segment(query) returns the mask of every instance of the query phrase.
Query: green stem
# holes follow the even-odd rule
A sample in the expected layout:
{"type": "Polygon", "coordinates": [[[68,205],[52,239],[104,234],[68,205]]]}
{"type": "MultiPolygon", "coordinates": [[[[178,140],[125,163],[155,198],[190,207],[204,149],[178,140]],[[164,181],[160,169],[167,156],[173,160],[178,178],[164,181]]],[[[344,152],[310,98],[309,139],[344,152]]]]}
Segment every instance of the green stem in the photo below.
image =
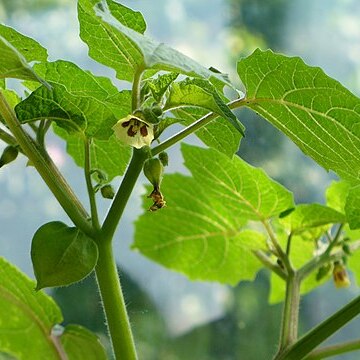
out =
{"type": "Polygon", "coordinates": [[[288,274],[286,282],[286,292],[284,305],[283,312],[282,323],[280,337],[280,342],[278,354],[280,354],[288,348],[292,344],[297,340],[298,332],[298,322],[300,299],[300,282],[296,272],[292,272],[288,274]]]}
{"type": "Polygon", "coordinates": [[[252,250],[253,254],[261,261],[263,265],[275,273],[281,278],[284,280],[286,280],[286,275],[283,270],[283,269],[279,267],[279,265],[271,261],[271,260],[267,254],[260,250],[252,250]]]}
{"type": "Polygon", "coordinates": [[[99,238],[97,242],[98,243],[99,257],[95,270],[99,288],[106,317],[108,328],[110,335],[116,360],[133,360],[137,359],[136,351],[128,317],[115,261],[112,250],[112,244],[110,240],[99,238]]]}
{"type": "Polygon", "coordinates": [[[356,339],[358,340],[349,341],[344,343],[328,346],[313,351],[304,359],[307,360],[320,360],[329,357],[342,354],[353,351],[360,350],[360,339],[356,339]]]}
{"type": "Polygon", "coordinates": [[[360,313],[360,296],[359,296],[337,312],[303,336],[297,342],[292,345],[285,351],[278,355],[275,359],[278,360],[301,360],[320,344],[354,318],[360,313]]]}
{"type": "Polygon", "coordinates": [[[12,109],[7,102],[1,91],[0,92],[0,112],[8,127],[12,133],[23,152],[29,159],[63,208],[75,225],[88,235],[93,236],[94,232],[91,226],[87,221],[88,215],[78,199],[46,152],[39,148],[32,138],[25,132],[12,109]]]}
{"type": "Polygon", "coordinates": [[[16,139],[5,131],[1,129],[0,130],[0,139],[9,145],[17,145],[17,143],[16,139]]]}
{"type": "MultiPolygon", "coordinates": [[[[171,146],[175,144],[189,135],[190,135],[218,117],[220,116],[214,112],[210,112],[196,121],[194,122],[166,140],[152,149],[152,154],[154,156],[165,150],[171,146]]],[[[234,109],[246,105],[245,99],[237,99],[228,103],[229,108],[234,109]]]]}
{"type": "Polygon", "coordinates": [[[132,88],[132,110],[134,111],[140,107],[141,103],[140,92],[141,94],[141,80],[143,72],[145,68],[144,66],[140,66],[135,73],[134,76],[132,88]]]}
{"type": "Polygon", "coordinates": [[[92,184],[91,175],[91,159],[90,150],[91,142],[90,141],[87,137],[84,141],[84,172],[87,188],[89,198],[91,213],[91,218],[94,229],[98,230],[100,229],[100,225],[98,217],[97,205],[96,202],[94,189],[92,184]]]}
{"type": "Polygon", "coordinates": [[[101,229],[102,235],[105,239],[112,239],[120,219],[137,180],[142,170],[144,162],[148,156],[148,152],[144,149],[134,149],[132,158],[127,170],[119,188],[117,192],[101,229]]]}

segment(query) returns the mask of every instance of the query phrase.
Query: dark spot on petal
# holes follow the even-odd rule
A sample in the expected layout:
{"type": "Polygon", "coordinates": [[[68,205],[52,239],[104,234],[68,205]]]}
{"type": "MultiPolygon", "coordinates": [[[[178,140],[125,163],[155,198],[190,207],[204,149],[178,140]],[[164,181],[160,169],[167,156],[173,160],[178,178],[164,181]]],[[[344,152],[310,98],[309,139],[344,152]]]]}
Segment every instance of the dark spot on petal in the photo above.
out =
{"type": "Polygon", "coordinates": [[[124,121],[121,125],[123,128],[124,126],[124,128],[129,126],[130,122],[130,120],[125,122],[124,121]]]}
{"type": "Polygon", "coordinates": [[[127,132],[128,136],[133,137],[137,134],[137,130],[135,130],[133,129],[133,125],[131,125],[128,130],[127,132]]]}
{"type": "Polygon", "coordinates": [[[140,129],[141,136],[146,137],[148,135],[147,126],[145,125],[143,126],[141,126],[140,129]]]}

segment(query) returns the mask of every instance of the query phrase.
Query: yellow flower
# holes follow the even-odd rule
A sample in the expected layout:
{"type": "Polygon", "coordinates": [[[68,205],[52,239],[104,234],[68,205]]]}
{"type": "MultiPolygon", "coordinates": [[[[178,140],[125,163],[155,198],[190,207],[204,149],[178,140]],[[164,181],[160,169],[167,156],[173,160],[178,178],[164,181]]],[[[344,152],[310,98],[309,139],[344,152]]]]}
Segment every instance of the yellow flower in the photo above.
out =
{"type": "Polygon", "coordinates": [[[141,119],[137,117],[132,115],[128,115],[128,116],[118,121],[112,128],[114,130],[116,137],[125,143],[139,149],[146,145],[149,146],[154,138],[154,132],[153,125],[145,122],[141,119]]]}
{"type": "Polygon", "coordinates": [[[335,263],[334,265],[333,272],[333,277],[334,283],[336,288],[342,288],[349,287],[351,283],[346,270],[345,266],[339,263],[335,263]]]}

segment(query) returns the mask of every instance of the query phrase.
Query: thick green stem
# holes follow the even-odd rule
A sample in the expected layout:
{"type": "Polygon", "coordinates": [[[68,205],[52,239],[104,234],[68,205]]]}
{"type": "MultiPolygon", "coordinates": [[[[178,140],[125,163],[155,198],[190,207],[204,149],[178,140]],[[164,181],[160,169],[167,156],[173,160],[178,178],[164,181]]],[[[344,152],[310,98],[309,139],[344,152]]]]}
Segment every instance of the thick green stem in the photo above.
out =
{"type": "Polygon", "coordinates": [[[292,272],[288,274],[286,282],[286,292],[283,313],[282,324],[280,338],[280,344],[278,354],[280,354],[288,348],[292,344],[297,340],[298,332],[298,322],[300,299],[300,282],[298,276],[296,272],[292,272]]]}
{"type": "Polygon", "coordinates": [[[360,313],[360,296],[359,296],[326,320],[307,333],[285,351],[278,355],[275,359],[278,360],[301,360],[320,344],[353,319],[360,313]]]}
{"type": "Polygon", "coordinates": [[[110,240],[99,238],[97,242],[98,243],[99,255],[98,262],[95,269],[99,288],[105,312],[108,328],[110,335],[116,360],[136,360],[137,358],[135,346],[128,317],[115,261],[112,250],[112,244],[110,240]]]}
{"type": "Polygon", "coordinates": [[[353,351],[360,350],[360,339],[358,339],[353,341],[349,341],[344,343],[328,346],[313,351],[304,359],[307,360],[320,360],[329,357],[342,354],[353,351]]]}
{"type": "Polygon", "coordinates": [[[0,112],[4,120],[24,153],[29,159],[63,208],[75,225],[79,227],[84,232],[90,236],[95,235],[91,225],[87,220],[89,216],[61,174],[45,151],[37,146],[37,145],[29,135],[25,132],[12,109],[7,102],[1,91],[0,92],[0,112]]]}
{"type": "Polygon", "coordinates": [[[115,196],[115,197],[107,215],[103,224],[101,232],[102,232],[102,237],[106,239],[112,239],[116,229],[125,207],[131,194],[137,180],[142,170],[144,162],[148,156],[148,151],[141,149],[134,149],[132,158],[119,189],[115,196]]]}

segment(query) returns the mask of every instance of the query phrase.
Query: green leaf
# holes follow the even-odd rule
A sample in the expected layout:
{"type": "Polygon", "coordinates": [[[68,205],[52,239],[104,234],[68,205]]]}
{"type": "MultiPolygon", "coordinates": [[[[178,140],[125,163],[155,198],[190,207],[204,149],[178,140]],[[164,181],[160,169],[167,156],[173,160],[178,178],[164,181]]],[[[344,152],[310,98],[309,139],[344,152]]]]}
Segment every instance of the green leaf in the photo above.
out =
{"type": "Polygon", "coordinates": [[[60,339],[63,346],[68,356],[68,360],[106,360],[107,356],[104,348],[100,342],[97,336],[85,328],[77,325],[67,325],[60,339]]]}
{"type": "Polygon", "coordinates": [[[155,213],[147,212],[137,220],[134,247],[143,254],[169,268],[182,272],[192,279],[212,280],[234,285],[241,280],[253,278],[262,265],[252,254],[253,249],[265,248],[265,236],[260,233],[244,228],[248,220],[263,220],[276,215],[293,205],[292,195],[284,188],[267,177],[262,170],[253,168],[237,157],[231,160],[226,156],[212,149],[204,149],[182,144],[182,150],[187,168],[191,171],[192,177],[176,174],[164,176],[161,188],[167,202],[167,207],[155,213]]]}
{"type": "MultiPolygon", "coordinates": [[[[233,126],[225,119],[220,117],[212,121],[195,132],[195,135],[208,146],[217,150],[225,154],[231,158],[237,150],[238,151],[242,136],[239,132],[235,131],[233,126]]],[[[209,113],[205,110],[200,108],[180,108],[182,109],[171,110],[175,117],[176,118],[171,118],[167,125],[179,122],[185,126],[187,126],[209,113]]]]}
{"type": "Polygon", "coordinates": [[[36,232],[32,240],[31,255],[35,274],[37,281],[37,289],[53,286],[64,286],[79,281],[88,275],[96,265],[98,256],[98,251],[95,242],[84,234],[78,229],[74,227],[71,228],[60,222],[50,222],[40,227],[36,232]]]}
{"type": "Polygon", "coordinates": [[[25,58],[26,62],[38,61],[39,62],[46,62],[48,55],[46,49],[33,39],[26,36],[18,32],[14,29],[10,27],[0,24],[0,36],[2,37],[9,43],[16,48],[19,53],[25,58]]]}
{"type": "Polygon", "coordinates": [[[301,59],[296,57],[290,58],[267,51],[256,50],[252,55],[240,61],[237,68],[239,75],[247,90],[245,104],[261,115],[291,138],[302,150],[306,154],[310,156],[327,170],[331,169],[344,178],[358,181],[360,172],[360,100],[338,82],[330,78],[319,68],[307,66],[301,59]]]}
{"type": "MultiPolygon", "coordinates": [[[[190,58],[166,45],[155,41],[143,35],[145,28],[144,21],[141,15],[121,5],[110,0],[100,2],[97,0],[80,0],[78,5],[81,38],[89,45],[89,53],[91,57],[100,62],[115,69],[119,79],[132,81],[135,72],[149,68],[177,72],[192,76],[208,78],[215,77],[220,79],[224,78],[219,74],[215,74],[190,58]]],[[[222,82],[226,82],[225,78],[222,82]]]]}
{"type": "Polygon", "coordinates": [[[35,282],[30,279],[9,263],[5,259],[0,257],[0,307],[2,310],[0,313],[1,334],[0,339],[0,351],[6,352],[14,356],[19,360],[32,359],[51,359],[59,357],[53,338],[51,336],[51,330],[54,325],[63,321],[60,310],[51,297],[40,291],[34,292],[35,282]]]}
{"type": "Polygon", "coordinates": [[[345,212],[345,207],[346,199],[348,195],[350,184],[345,181],[333,181],[330,185],[326,190],[326,202],[328,206],[344,214],[345,212]]]}
{"type": "MultiPolygon", "coordinates": [[[[131,156],[131,147],[124,144],[114,136],[112,136],[107,140],[92,139],[90,156],[91,160],[91,169],[97,169],[107,173],[107,180],[110,181],[116,176],[123,175],[131,156]]],[[[55,133],[65,140],[67,144],[67,151],[72,157],[77,165],[84,168],[84,161],[85,157],[84,148],[84,141],[76,134],[69,134],[60,128],[55,128],[55,133]]]]}
{"type": "Polygon", "coordinates": [[[345,211],[349,225],[350,229],[359,229],[360,227],[360,185],[356,185],[358,186],[354,186],[349,189],[347,199],[346,197],[345,211]]]}
{"type": "Polygon", "coordinates": [[[22,273],[0,256],[0,307],[4,310],[0,312],[0,326],[1,330],[0,343],[0,359],[4,352],[19,360],[38,359],[58,359],[63,358],[61,343],[69,360],[92,359],[106,359],[104,350],[96,336],[80,326],[68,325],[63,333],[58,333],[55,329],[63,320],[61,311],[52,298],[42,291],[35,292],[35,282],[22,273]]]}
{"type": "Polygon", "coordinates": [[[309,228],[321,227],[328,224],[343,223],[346,221],[345,216],[341,213],[329,207],[323,205],[312,203],[314,204],[303,204],[297,205],[294,211],[289,215],[280,221],[294,234],[298,234],[303,232],[309,230],[309,228]]]}
{"type": "Polygon", "coordinates": [[[170,88],[169,94],[164,108],[167,109],[176,108],[184,106],[191,106],[204,108],[227,119],[243,136],[244,134],[244,128],[222,99],[215,88],[207,81],[202,79],[190,79],[188,78],[180,82],[173,82],[170,88]]]}
{"type": "Polygon", "coordinates": [[[49,87],[49,85],[37,75],[34,71],[28,64],[28,62],[35,61],[46,61],[47,57],[47,53],[45,49],[34,40],[19,33],[13,29],[4,25],[0,24],[0,51],[1,55],[0,60],[0,78],[14,78],[37,81],[49,87]]]}
{"type": "Polygon", "coordinates": [[[155,100],[159,103],[171,84],[175,81],[178,76],[178,73],[165,73],[167,74],[159,75],[156,79],[150,78],[144,81],[144,86],[150,89],[152,95],[155,100]]]}
{"type": "Polygon", "coordinates": [[[109,138],[113,133],[112,126],[121,118],[129,114],[131,110],[131,99],[129,91],[119,92],[113,84],[108,79],[101,77],[97,77],[88,72],[86,72],[69,62],[61,61],[37,67],[39,70],[53,86],[52,92],[45,87],[41,87],[33,92],[30,96],[19,104],[15,110],[20,121],[25,122],[35,121],[41,119],[48,119],[54,121],[59,126],[64,128],[69,132],[82,132],[87,137],[105,140],[109,138]]]}

